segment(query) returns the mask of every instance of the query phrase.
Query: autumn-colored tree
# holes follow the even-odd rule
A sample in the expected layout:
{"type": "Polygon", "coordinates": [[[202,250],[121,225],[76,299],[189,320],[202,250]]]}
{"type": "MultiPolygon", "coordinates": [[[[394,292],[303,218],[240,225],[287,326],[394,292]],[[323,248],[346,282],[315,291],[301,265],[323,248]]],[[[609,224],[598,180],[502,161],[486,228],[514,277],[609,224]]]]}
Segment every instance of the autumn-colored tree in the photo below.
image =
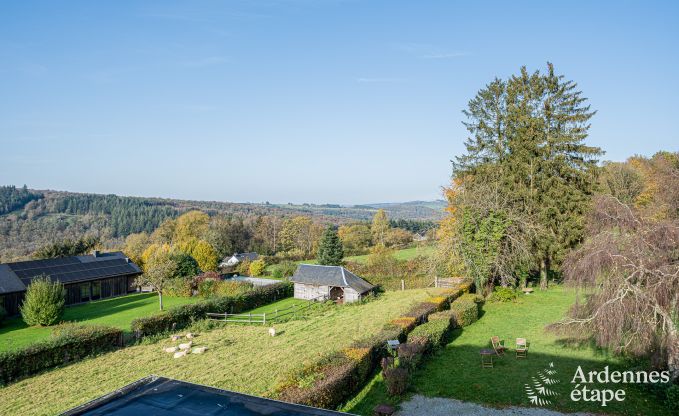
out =
{"type": "Polygon", "coordinates": [[[315,252],[323,229],[319,224],[315,224],[311,218],[304,216],[298,216],[286,219],[283,223],[279,236],[280,240],[280,247],[286,252],[291,253],[303,258],[310,258],[315,252]]]}
{"type": "Polygon", "coordinates": [[[213,246],[217,252],[219,257],[222,258],[233,253],[246,251],[251,237],[251,231],[244,223],[243,219],[239,217],[231,217],[219,215],[211,218],[205,236],[205,240],[213,246]]]}
{"type": "Polygon", "coordinates": [[[379,209],[373,217],[371,228],[374,243],[377,244],[385,245],[386,234],[390,227],[389,221],[388,217],[386,213],[383,209],[379,209]]]}
{"type": "Polygon", "coordinates": [[[357,224],[343,225],[339,227],[338,234],[342,242],[346,254],[351,255],[363,254],[370,246],[372,242],[372,237],[370,227],[368,224],[358,223],[357,224]]]}
{"type": "Polygon", "coordinates": [[[177,218],[174,237],[174,241],[179,242],[191,239],[203,239],[207,231],[210,220],[209,215],[201,211],[194,210],[186,213],[177,218]]]}
{"type": "Polygon", "coordinates": [[[157,244],[172,244],[175,234],[177,222],[176,219],[166,219],[155,229],[151,235],[151,239],[152,243],[157,244]]]}
{"type": "Polygon", "coordinates": [[[145,262],[145,269],[143,274],[137,278],[136,283],[139,286],[150,286],[153,290],[157,292],[159,299],[159,308],[163,311],[163,293],[165,289],[171,282],[176,272],[176,264],[173,260],[168,245],[158,246],[148,257],[145,262]]]}
{"type": "Polygon", "coordinates": [[[399,228],[391,228],[386,232],[385,237],[385,242],[386,246],[391,247],[403,247],[412,242],[413,240],[413,234],[405,229],[399,228]]]}
{"type": "Polygon", "coordinates": [[[146,264],[150,258],[159,252],[163,252],[170,253],[172,250],[170,244],[165,243],[163,244],[153,243],[146,248],[142,254],[141,259],[141,263],[144,267],[145,271],[146,264]]]}
{"type": "Polygon", "coordinates": [[[250,263],[249,270],[250,277],[251,276],[261,276],[263,275],[266,268],[266,264],[265,260],[260,258],[250,263]]]}
{"type": "Polygon", "coordinates": [[[136,264],[140,267],[143,267],[143,254],[146,249],[151,245],[151,239],[147,233],[144,232],[140,233],[136,233],[128,235],[125,240],[125,244],[123,250],[126,256],[132,260],[136,264]]]}
{"type": "Polygon", "coordinates": [[[258,216],[253,226],[254,230],[253,239],[255,248],[258,248],[260,253],[274,254],[278,251],[279,245],[279,235],[282,225],[282,220],[280,217],[272,215],[265,216],[258,216]]]}
{"type": "Polygon", "coordinates": [[[192,237],[182,241],[175,246],[177,250],[188,254],[196,260],[200,269],[203,271],[216,271],[219,261],[219,257],[215,249],[210,244],[203,240],[200,240],[194,237],[192,237]]]}

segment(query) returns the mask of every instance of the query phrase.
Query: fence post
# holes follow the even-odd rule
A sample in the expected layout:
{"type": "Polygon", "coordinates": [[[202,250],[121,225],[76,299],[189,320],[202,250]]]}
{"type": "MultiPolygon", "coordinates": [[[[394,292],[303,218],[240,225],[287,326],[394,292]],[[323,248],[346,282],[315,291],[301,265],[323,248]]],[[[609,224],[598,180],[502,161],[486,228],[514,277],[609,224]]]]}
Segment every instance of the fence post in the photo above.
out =
{"type": "Polygon", "coordinates": [[[438,288],[439,286],[439,280],[437,275],[435,278],[435,287],[438,288]]]}
{"type": "Polygon", "coordinates": [[[249,316],[249,321],[247,322],[252,323],[252,314],[250,311],[249,316]]]}
{"type": "Polygon", "coordinates": [[[405,283],[404,279],[401,279],[401,290],[404,291],[405,289],[405,283]]]}
{"type": "Polygon", "coordinates": [[[263,325],[266,325],[266,313],[264,313],[263,316],[263,325]]]}

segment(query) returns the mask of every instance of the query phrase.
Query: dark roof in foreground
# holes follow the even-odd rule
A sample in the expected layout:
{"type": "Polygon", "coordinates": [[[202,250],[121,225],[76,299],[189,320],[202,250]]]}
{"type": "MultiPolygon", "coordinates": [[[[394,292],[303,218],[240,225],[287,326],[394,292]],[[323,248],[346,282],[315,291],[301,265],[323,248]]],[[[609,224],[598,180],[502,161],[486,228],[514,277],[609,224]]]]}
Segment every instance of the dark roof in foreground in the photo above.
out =
{"type": "Polygon", "coordinates": [[[362,278],[355,275],[343,267],[339,266],[329,266],[305,264],[300,264],[295,273],[290,280],[293,282],[325,286],[349,287],[360,293],[364,293],[372,289],[374,286],[362,278]]]}
{"type": "Polygon", "coordinates": [[[79,256],[24,261],[4,264],[0,264],[0,294],[23,291],[31,282],[35,278],[42,275],[48,275],[54,281],[58,280],[63,283],[71,283],[124,275],[141,273],[141,269],[135,264],[127,259],[122,252],[110,252],[79,256]]]}
{"type": "Polygon", "coordinates": [[[274,416],[310,415],[325,416],[348,415],[343,413],[272,400],[190,383],[156,376],[149,376],[95,400],[65,412],[63,415],[72,416],[78,415],[147,416],[203,415],[226,416],[257,416],[261,415],[274,416]]]}

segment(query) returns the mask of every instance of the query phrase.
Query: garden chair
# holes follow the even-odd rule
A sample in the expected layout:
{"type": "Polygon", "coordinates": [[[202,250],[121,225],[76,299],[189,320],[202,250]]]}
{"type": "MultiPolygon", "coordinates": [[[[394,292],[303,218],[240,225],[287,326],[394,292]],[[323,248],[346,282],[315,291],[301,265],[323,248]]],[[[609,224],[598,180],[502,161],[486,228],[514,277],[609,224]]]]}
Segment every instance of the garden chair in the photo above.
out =
{"type": "Polygon", "coordinates": [[[516,341],[516,358],[527,358],[528,346],[528,344],[525,338],[517,338],[516,341]]]}
{"type": "Polygon", "coordinates": [[[491,338],[491,343],[495,352],[498,356],[503,356],[507,348],[504,345],[504,341],[501,341],[498,336],[494,336],[492,337],[491,338]]]}

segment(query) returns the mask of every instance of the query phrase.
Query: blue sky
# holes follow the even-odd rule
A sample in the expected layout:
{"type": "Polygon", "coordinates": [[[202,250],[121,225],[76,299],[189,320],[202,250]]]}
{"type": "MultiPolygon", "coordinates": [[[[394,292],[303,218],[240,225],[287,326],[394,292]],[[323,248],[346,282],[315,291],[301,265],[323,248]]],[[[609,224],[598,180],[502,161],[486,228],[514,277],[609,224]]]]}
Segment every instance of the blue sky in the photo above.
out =
{"type": "Polygon", "coordinates": [[[622,160],[633,154],[649,155],[661,149],[678,150],[679,80],[679,7],[668,2],[520,2],[254,0],[248,1],[0,2],[0,183],[47,189],[230,201],[365,203],[438,198],[450,175],[450,159],[463,151],[462,109],[475,92],[496,76],[507,77],[523,65],[540,70],[548,60],[565,76],[576,81],[598,113],[593,119],[589,143],[606,149],[606,160],[622,160]]]}

